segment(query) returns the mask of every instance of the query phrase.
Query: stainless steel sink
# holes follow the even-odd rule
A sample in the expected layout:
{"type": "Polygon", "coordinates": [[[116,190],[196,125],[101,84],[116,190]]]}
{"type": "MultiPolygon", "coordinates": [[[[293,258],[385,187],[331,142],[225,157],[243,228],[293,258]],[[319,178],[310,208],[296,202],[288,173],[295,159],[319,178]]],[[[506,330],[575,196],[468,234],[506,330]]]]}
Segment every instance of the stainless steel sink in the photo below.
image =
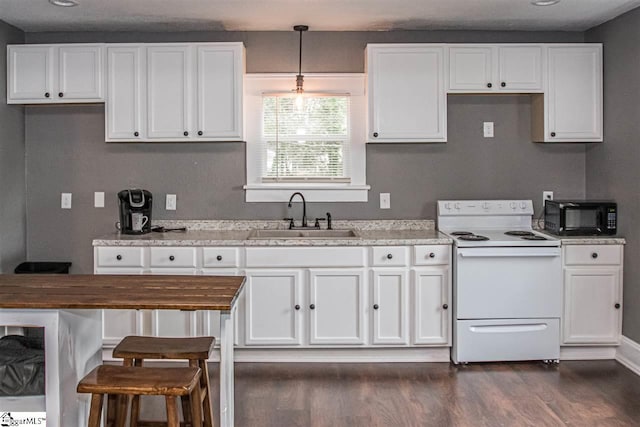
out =
{"type": "Polygon", "coordinates": [[[355,231],[350,229],[338,230],[321,230],[317,229],[303,230],[266,230],[259,229],[251,231],[247,239],[354,239],[359,237],[355,231]]]}

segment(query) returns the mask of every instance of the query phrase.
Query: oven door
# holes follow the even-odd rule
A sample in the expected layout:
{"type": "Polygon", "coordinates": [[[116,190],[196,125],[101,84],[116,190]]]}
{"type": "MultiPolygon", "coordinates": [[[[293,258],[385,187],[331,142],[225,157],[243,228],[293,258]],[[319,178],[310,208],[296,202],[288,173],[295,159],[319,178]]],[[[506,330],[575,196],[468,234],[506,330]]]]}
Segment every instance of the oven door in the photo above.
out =
{"type": "Polygon", "coordinates": [[[560,317],[562,305],[562,272],[560,247],[501,247],[491,248],[457,248],[456,253],[456,261],[454,279],[454,291],[456,319],[545,318],[560,317]]]}

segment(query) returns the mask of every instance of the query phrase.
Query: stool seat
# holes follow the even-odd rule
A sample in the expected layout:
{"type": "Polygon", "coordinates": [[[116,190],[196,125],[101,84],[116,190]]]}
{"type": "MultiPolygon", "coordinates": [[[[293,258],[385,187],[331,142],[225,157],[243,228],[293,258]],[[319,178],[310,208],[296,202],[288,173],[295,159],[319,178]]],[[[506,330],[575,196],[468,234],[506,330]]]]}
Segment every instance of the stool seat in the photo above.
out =
{"type": "Polygon", "coordinates": [[[95,368],[80,381],[77,387],[78,393],[106,394],[185,396],[189,395],[198,384],[201,372],[200,368],[188,367],[163,368],[143,367],[131,367],[107,365],[102,365],[95,368]]]}
{"type": "Polygon", "coordinates": [[[167,359],[206,360],[211,352],[215,343],[215,337],[166,338],[143,336],[127,336],[120,341],[113,351],[113,357],[127,359],[167,359]]]}

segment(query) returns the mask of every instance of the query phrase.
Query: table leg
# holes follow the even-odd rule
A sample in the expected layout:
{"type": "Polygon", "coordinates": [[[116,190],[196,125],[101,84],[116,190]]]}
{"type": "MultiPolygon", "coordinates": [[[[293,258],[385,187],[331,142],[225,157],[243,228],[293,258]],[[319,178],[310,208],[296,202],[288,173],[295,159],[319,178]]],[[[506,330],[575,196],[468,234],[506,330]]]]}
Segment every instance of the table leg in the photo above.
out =
{"type": "Polygon", "coordinates": [[[234,427],[234,361],[233,357],[234,341],[234,330],[233,313],[229,311],[222,311],[220,315],[221,328],[220,357],[220,427],[234,427]]]}

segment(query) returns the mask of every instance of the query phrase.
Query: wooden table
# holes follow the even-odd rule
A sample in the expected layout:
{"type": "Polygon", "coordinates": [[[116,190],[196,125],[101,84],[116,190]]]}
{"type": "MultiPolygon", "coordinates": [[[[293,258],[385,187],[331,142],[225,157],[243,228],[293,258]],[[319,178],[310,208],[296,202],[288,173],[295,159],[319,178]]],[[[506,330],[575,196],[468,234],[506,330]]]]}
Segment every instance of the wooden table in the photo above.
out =
{"type": "MultiPolygon", "coordinates": [[[[43,310],[54,313],[70,311],[81,314],[79,319],[65,320],[66,329],[72,328],[76,333],[67,333],[66,338],[78,340],[70,349],[77,352],[83,345],[79,337],[91,335],[81,332],[99,317],[94,314],[103,309],[164,309],[187,310],[219,310],[221,314],[220,365],[220,427],[231,427],[234,423],[234,374],[233,351],[234,334],[233,313],[236,308],[235,303],[246,279],[242,276],[186,276],[136,275],[0,275],[0,325],[10,324],[17,326],[15,318],[29,325],[34,324],[30,316],[43,310]]],[[[96,364],[85,361],[79,376],[85,375],[96,364]]],[[[49,349],[58,348],[57,341],[45,339],[45,347],[49,349]]],[[[59,420],[47,419],[47,425],[53,427],[63,427],[59,420]]],[[[55,360],[62,359],[63,355],[54,354],[55,360]]],[[[51,324],[59,325],[57,316],[51,324]]]]}

